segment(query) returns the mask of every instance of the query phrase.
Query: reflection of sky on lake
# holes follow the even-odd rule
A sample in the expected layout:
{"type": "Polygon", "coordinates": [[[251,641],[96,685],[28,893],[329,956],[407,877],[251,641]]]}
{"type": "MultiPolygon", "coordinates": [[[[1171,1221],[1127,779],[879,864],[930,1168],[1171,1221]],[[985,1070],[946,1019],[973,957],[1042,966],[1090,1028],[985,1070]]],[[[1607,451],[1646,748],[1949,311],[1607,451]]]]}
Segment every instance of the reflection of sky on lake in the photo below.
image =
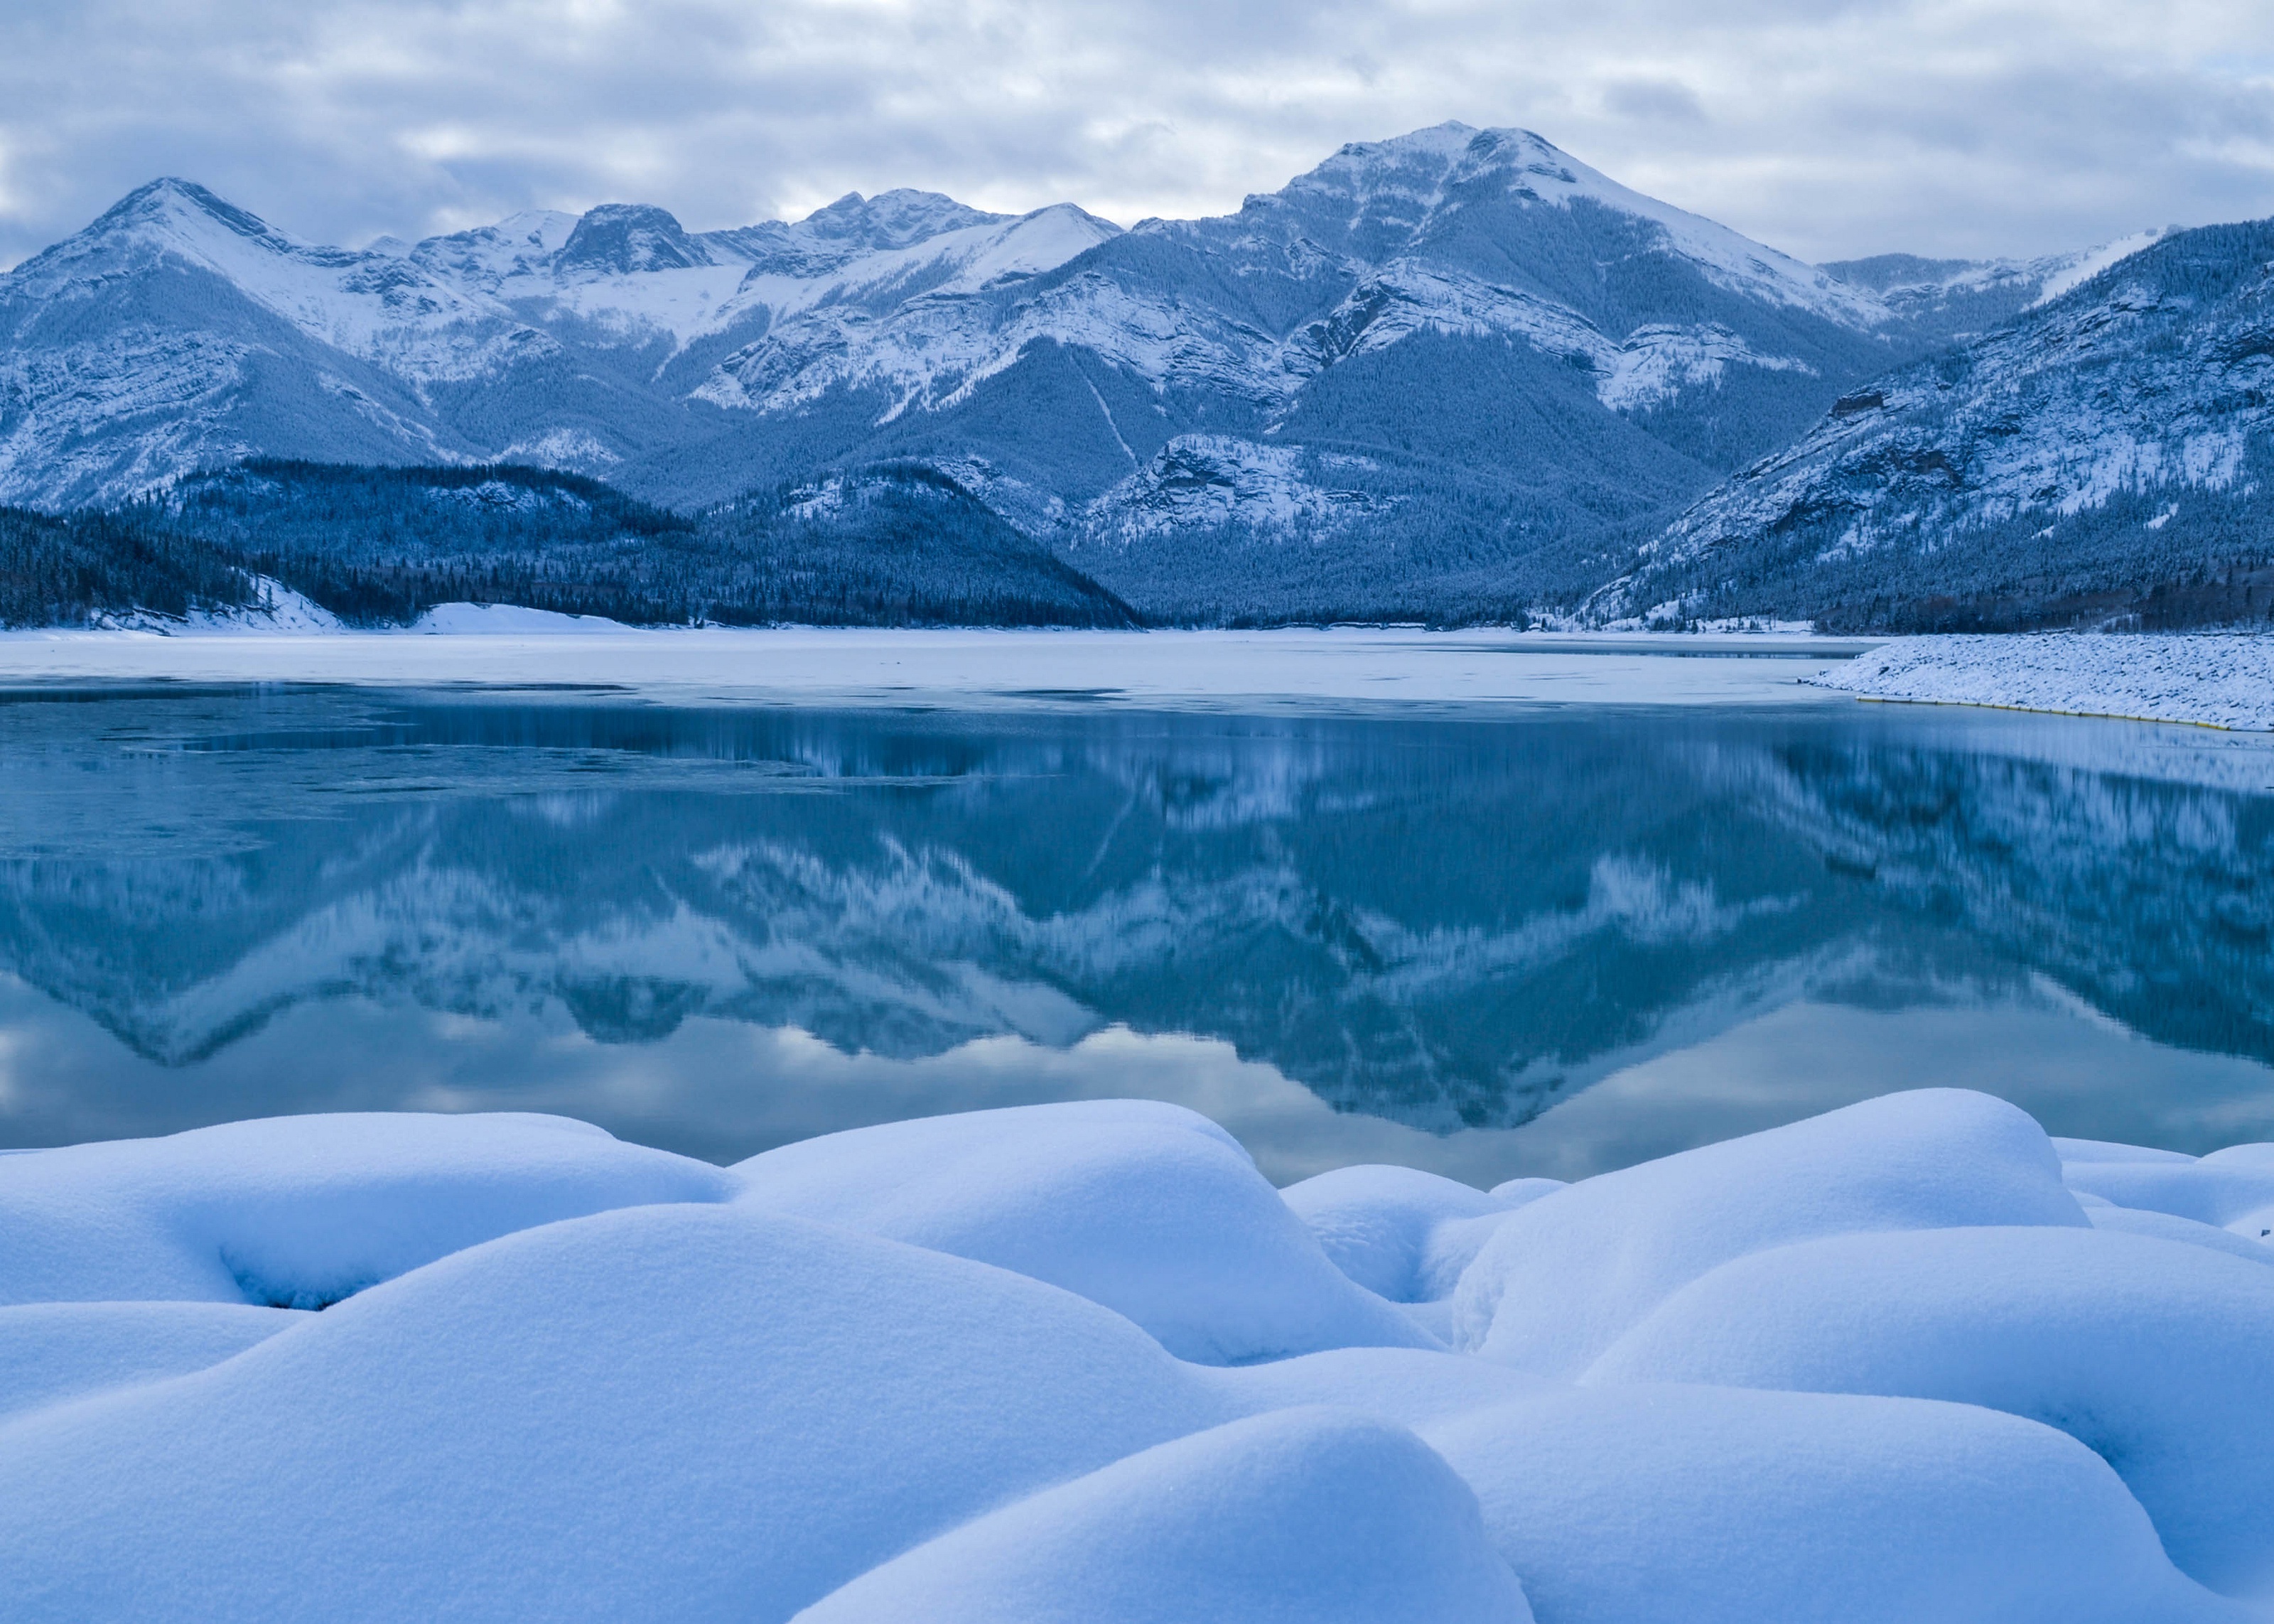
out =
{"type": "Polygon", "coordinates": [[[941,1110],[1129,1093],[1183,1101],[1227,1124],[1281,1179],[1352,1160],[1405,1161],[1484,1184],[1520,1173],[1579,1174],[1925,1082],[1984,1087],[2017,1101],[2056,1132],[2197,1148],[2274,1133],[2274,796],[2264,741],[2127,725],[1879,708],[1723,717],[1609,711],[1476,721],[671,711],[636,704],[267,691],[0,704],[0,1143],[50,1143],[318,1108],[537,1109],[587,1116],[625,1136],[724,1159],[829,1129],[941,1110]]]}

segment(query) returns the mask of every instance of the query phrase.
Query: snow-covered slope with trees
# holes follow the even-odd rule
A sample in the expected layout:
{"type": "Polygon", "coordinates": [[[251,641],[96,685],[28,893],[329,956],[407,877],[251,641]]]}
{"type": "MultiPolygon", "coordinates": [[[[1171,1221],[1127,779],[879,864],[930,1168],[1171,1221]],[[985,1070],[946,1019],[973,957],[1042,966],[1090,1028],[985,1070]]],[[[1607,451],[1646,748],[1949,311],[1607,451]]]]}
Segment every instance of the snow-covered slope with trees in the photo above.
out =
{"type": "Polygon", "coordinates": [[[2274,608],[2274,552],[2265,540],[2274,492],[2266,477],[2274,413],[2274,222],[2178,231],[2098,269],[2086,260],[2045,283],[2054,296],[1961,349],[1898,369],[1849,393],[1799,441],[1747,469],[1696,505],[1645,549],[1641,567],[1595,601],[1600,613],[1699,617],[1774,607],[1835,626],[1993,630],[2035,624],[2181,625],[2207,620],[2263,621],[2274,608]]]}

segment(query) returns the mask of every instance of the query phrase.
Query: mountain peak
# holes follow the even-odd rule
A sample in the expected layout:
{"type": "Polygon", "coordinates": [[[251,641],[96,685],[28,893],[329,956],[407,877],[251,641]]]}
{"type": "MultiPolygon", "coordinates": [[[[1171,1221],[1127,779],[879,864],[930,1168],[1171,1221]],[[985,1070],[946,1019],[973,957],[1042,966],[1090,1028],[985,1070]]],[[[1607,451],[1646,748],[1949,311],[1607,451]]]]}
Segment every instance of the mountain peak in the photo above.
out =
{"type": "Polygon", "coordinates": [[[111,236],[122,231],[155,227],[172,235],[204,236],[216,225],[237,237],[285,253],[303,245],[250,212],[231,204],[198,183],[175,177],[163,177],[148,183],[128,194],[79,234],[82,237],[111,236]]]}
{"type": "Polygon", "coordinates": [[[703,266],[716,262],[707,247],[688,234],[676,218],[663,208],[644,205],[608,204],[591,208],[578,221],[555,260],[556,269],[621,274],[703,266]]]}
{"type": "Polygon", "coordinates": [[[939,192],[902,188],[866,198],[855,191],[810,214],[792,230],[832,243],[847,243],[875,249],[899,249],[946,231],[975,225],[1002,223],[1011,218],[975,209],[939,192]]]}

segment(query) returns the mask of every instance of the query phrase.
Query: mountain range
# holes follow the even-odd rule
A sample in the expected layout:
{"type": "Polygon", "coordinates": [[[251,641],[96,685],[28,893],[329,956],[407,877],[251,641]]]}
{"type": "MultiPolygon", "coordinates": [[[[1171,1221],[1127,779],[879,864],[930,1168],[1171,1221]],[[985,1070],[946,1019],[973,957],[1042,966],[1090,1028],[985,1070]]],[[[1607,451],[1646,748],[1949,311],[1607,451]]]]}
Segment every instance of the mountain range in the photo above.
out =
{"type": "Polygon", "coordinates": [[[1815,267],[1621,185],[1527,132],[1445,125],[1341,152],[1228,216],[1116,226],[1067,203],[1007,217],[921,191],[847,197],[801,221],[697,233],[651,206],[521,214],[482,229],[350,250],[303,243],[187,181],[155,181],[0,282],[0,502],[52,512],[143,500],[250,458],[354,465],[532,465],[601,479],[646,504],[687,513],[757,500],[812,528],[918,484],[983,513],[1137,616],[1168,620],[1588,615],[1600,620],[1806,612],[1857,623],[1948,600],[2107,605],[2143,590],[2134,553],[2203,575],[2197,512],[2226,525],[2255,455],[2248,331],[2255,287],[2241,271],[2195,290],[2210,259],[2258,252],[2255,237],[2150,234],[2077,255],[1977,263],[1889,255],[1815,267]],[[2023,515],[2066,503],[2042,553],[2114,504],[2128,517],[2099,583],[1913,568],[1917,538],[1988,527],[2002,558],[2023,515]],[[1923,446],[1938,432],[2013,440],[1969,417],[1925,423],[1962,393],[1986,402],[2020,389],[2033,451],[2014,465],[1923,446]],[[2093,377],[2161,372],[2107,410],[2093,377]],[[2146,404],[2177,387],[2203,394],[2180,424],[2146,404]],[[2198,267],[2143,296],[2142,267],[2198,267]],[[2234,352],[2219,386],[2203,384],[2198,360],[2234,352]],[[2209,310],[2225,337],[2174,339],[2209,310]],[[2070,470],[2029,485],[2029,455],[2070,470]]]}

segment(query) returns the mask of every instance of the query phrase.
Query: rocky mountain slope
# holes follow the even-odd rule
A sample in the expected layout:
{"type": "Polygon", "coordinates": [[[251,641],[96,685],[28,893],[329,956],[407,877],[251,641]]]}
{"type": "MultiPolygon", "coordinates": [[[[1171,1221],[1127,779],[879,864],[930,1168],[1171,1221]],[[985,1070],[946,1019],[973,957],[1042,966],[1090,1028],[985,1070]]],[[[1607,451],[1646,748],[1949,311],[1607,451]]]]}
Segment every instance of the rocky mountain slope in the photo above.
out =
{"type": "Polygon", "coordinates": [[[2274,609],[2274,491],[2266,477],[2274,410],[2274,221],[2174,232],[1954,351],[1899,368],[1843,396],[1807,435],[1744,470],[1695,505],[1645,550],[1641,566],[1593,600],[1597,615],[1690,618],[1772,609],[1836,627],[1961,629],[2081,623],[2160,626],[2264,620],[2274,609]]]}
{"type": "Polygon", "coordinates": [[[644,499],[683,508],[889,462],[920,463],[1144,607],[1209,615],[1509,602],[1595,583],[1668,513],[1800,432],[1853,384],[2034,292],[2059,266],[1815,268],[1617,184],[1532,134],[1449,125],[1353,147],[1228,217],[1116,227],[1067,204],[1009,218],[915,191],[848,197],[801,222],[695,234],[659,208],[608,205],[578,218],[543,212],[427,241],[347,250],[303,243],[185,181],[157,181],[0,282],[0,500],[48,508],[115,500],[247,455],[368,463],[525,462],[600,476],[644,499]]]}

